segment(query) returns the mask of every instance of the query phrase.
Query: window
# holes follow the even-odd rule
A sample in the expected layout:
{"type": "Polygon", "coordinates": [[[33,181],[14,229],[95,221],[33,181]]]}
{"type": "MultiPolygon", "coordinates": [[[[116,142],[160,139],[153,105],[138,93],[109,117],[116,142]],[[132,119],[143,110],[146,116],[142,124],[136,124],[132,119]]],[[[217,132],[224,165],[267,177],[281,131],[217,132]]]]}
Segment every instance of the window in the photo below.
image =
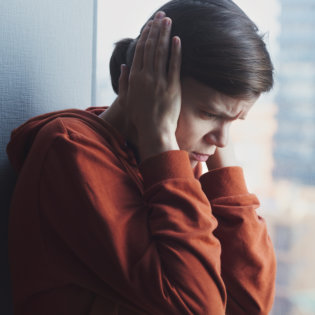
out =
{"type": "MultiPolygon", "coordinates": [[[[265,39],[275,67],[275,89],[267,96],[262,97],[252,109],[245,122],[237,123],[231,130],[237,157],[244,170],[249,190],[257,194],[261,202],[260,212],[267,220],[270,230],[274,231],[273,242],[278,253],[289,253],[297,240],[296,221],[301,229],[315,218],[315,146],[315,56],[314,52],[315,42],[315,0],[269,0],[265,1],[235,0],[237,4],[255,21],[262,33],[266,34],[265,39]]],[[[115,96],[111,88],[108,65],[114,42],[126,37],[136,37],[144,21],[165,1],[149,0],[136,0],[131,2],[119,0],[109,4],[103,0],[99,0],[98,57],[98,71],[97,106],[110,105],[115,96]]],[[[292,273],[300,263],[281,259],[278,263],[277,283],[283,288],[277,294],[273,311],[274,315],[293,315],[293,298],[288,292],[294,288],[299,292],[307,285],[300,272],[293,277],[292,273]]],[[[298,259],[302,262],[307,255],[309,263],[315,266],[315,253],[310,253],[302,243],[298,259]]],[[[302,303],[310,303],[310,298],[306,296],[302,303]]],[[[300,242],[308,242],[306,237],[300,242]]],[[[311,289],[315,290],[314,283],[311,289]]]]}

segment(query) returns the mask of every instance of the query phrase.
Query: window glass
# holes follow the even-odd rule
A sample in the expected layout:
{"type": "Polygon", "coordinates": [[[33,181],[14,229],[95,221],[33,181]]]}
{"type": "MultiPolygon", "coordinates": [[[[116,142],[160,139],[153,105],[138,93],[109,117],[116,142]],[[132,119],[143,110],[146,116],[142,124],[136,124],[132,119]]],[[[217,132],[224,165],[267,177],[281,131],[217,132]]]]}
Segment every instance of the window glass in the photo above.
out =
{"type": "MultiPolygon", "coordinates": [[[[315,314],[315,291],[314,278],[315,252],[311,244],[315,238],[315,84],[315,0],[269,0],[263,1],[237,0],[236,2],[255,22],[263,34],[275,67],[275,86],[272,92],[260,98],[249,114],[246,121],[236,122],[231,130],[231,134],[239,163],[244,170],[249,190],[257,194],[261,202],[261,206],[258,212],[266,219],[272,240],[275,246],[278,262],[277,289],[273,313],[277,315],[286,314],[315,314]]],[[[128,37],[136,38],[142,25],[147,19],[165,1],[151,0],[117,1],[109,3],[104,0],[99,0],[98,11],[97,105],[102,106],[111,104],[115,97],[111,87],[108,65],[115,41],[128,37]]]]}

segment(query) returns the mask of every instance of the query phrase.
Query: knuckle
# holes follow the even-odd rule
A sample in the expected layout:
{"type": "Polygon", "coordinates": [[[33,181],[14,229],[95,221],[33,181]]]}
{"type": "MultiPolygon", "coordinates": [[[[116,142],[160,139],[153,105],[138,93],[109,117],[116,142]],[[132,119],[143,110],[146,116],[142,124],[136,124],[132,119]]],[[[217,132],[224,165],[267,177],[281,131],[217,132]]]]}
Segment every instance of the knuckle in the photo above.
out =
{"type": "Polygon", "coordinates": [[[156,53],[158,57],[162,57],[165,53],[165,47],[164,49],[163,45],[159,45],[159,47],[157,49],[156,53]]]}
{"type": "Polygon", "coordinates": [[[144,89],[154,85],[154,80],[153,76],[146,72],[141,71],[139,72],[138,72],[131,74],[129,80],[129,84],[131,88],[139,86],[144,89]]]}
{"type": "Polygon", "coordinates": [[[134,80],[137,75],[137,71],[132,71],[129,76],[129,80],[132,81],[134,80]]]}
{"type": "Polygon", "coordinates": [[[139,41],[137,44],[137,49],[141,49],[145,46],[145,42],[143,41],[139,41]]]}
{"type": "Polygon", "coordinates": [[[129,83],[130,85],[134,85],[134,83],[138,80],[139,74],[136,72],[134,72],[130,74],[129,79],[129,83]]]}
{"type": "Polygon", "coordinates": [[[147,73],[143,76],[144,84],[146,86],[151,86],[155,84],[155,80],[153,76],[151,74],[147,73]]]}
{"type": "Polygon", "coordinates": [[[161,92],[166,90],[167,86],[167,85],[165,81],[165,80],[160,79],[158,80],[157,81],[155,86],[155,90],[158,92],[161,92]]]}
{"type": "Polygon", "coordinates": [[[153,40],[151,39],[147,39],[146,43],[145,44],[146,49],[147,48],[151,48],[153,45],[153,40]]]}

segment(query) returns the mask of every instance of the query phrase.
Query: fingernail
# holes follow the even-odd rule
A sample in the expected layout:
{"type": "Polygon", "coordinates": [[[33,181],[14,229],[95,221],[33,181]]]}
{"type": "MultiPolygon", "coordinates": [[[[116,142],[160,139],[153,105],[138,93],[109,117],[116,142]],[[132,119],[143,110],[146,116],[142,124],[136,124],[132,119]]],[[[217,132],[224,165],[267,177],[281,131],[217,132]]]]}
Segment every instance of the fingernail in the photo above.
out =
{"type": "Polygon", "coordinates": [[[161,19],[164,17],[165,17],[166,14],[164,13],[166,12],[161,11],[157,12],[157,14],[155,16],[156,18],[161,19]]]}
{"type": "Polygon", "coordinates": [[[181,42],[179,37],[178,36],[174,36],[173,38],[173,42],[175,46],[179,46],[181,42]]]}
{"type": "Polygon", "coordinates": [[[165,18],[163,21],[163,25],[167,27],[168,26],[171,24],[171,19],[169,18],[165,18]]]}

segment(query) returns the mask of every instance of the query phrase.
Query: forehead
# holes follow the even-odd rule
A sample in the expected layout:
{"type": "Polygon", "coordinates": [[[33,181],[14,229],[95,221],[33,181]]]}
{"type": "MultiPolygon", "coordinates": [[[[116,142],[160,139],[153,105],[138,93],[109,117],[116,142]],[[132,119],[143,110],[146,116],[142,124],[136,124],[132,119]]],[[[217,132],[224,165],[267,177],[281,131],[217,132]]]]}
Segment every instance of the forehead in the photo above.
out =
{"type": "Polygon", "coordinates": [[[231,97],[217,91],[201,83],[194,79],[189,77],[182,78],[182,93],[183,103],[191,104],[189,106],[194,106],[201,107],[202,109],[211,111],[211,112],[220,116],[224,116],[227,118],[234,119],[239,118],[244,120],[248,112],[259,97],[254,97],[250,99],[243,99],[231,97]]]}

